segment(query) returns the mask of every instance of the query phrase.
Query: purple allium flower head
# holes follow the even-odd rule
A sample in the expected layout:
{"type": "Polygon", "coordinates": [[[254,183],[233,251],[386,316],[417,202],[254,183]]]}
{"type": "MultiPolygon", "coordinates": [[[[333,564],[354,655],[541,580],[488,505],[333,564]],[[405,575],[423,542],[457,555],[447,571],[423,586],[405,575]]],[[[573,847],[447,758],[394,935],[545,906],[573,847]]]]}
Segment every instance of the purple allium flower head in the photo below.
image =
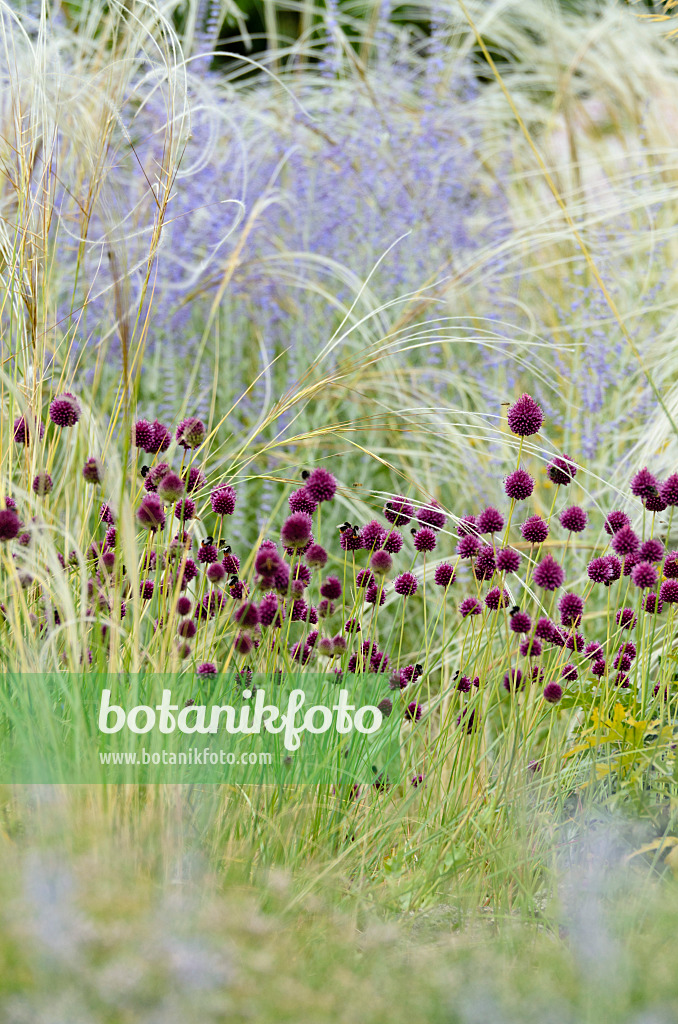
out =
{"type": "Polygon", "coordinates": [[[559,607],[561,622],[564,626],[570,627],[579,625],[583,613],[584,605],[583,599],[578,595],[571,593],[566,593],[561,598],[559,602],[559,607]]]}
{"type": "Polygon", "coordinates": [[[396,530],[391,530],[385,538],[383,544],[383,549],[392,555],[397,554],[402,550],[403,544],[403,539],[401,534],[396,530]]]}
{"type": "Polygon", "coordinates": [[[575,632],[570,632],[567,636],[565,647],[569,650],[578,653],[582,653],[586,644],[586,639],[581,633],[575,632]]]}
{"type": "Polygon", "coordinates": [[[336,634],[332,639],[335,654],[340,654],[344,653],[347,649],[347,644],[345,638],[340,634],[336,634]]]}
{"type": "Polygon", "coordinates": [[[183,447],[189,449],[197,448],[204,442],[206,434],[206,429],[204,424],[198,417],[188,417],[181,422],[177,428],[175,437],[178,443],[183,447]]]}
{"type": "Polygon", "coordinates": [[[304,512],[312,516],[316,511],[319,503],[311,497],[305,486],[301,487],[288,496],[288,502],[291,512],[304,512]]]}
{"type": "Polygon", "coordinates": [[[237,496],[233,487],[226,485],[218,487],[211,492],[210,497],[211,506],[214,513],[220,516],[234,514],[237,496]]]}
{"type": "Polygon", "coordinates": [[[287,593],[289,587],[290,577],[290,573],[289,566],[285,563],[281,562],[280,566],[272,578],[271,585],[278,593],[283,594],[287,593]]]}
{"type": "Polygon", "coordinates": [[[534,479],[525,470],[518,468],[506,478],[504,486],[505,492],[509,498],[516,500],[524,500],[532,494],[534,487],[534,479]]]}
{"type": "Polygon", "coordinates": [[[393,560],[390,554],[385,549],[379,549],[374,552],[370,560],[370,567],[377,575],[386,575],[391,569],[393,564],[393,560]]]}
{"type": "Polygon", "coordinates": [[[193,620],[189,619],[183,619],[179,624],[177,630],[178,635],[184,639],[190,639],[196,635],[197,628],[193,620]]]}
{"type": "Polygon", "coordinates": [[[327,552],[319,543],[314,543],[308,547],[304,554],[305,562],[312,568],[322,568],[326,565],[328,558],[327,552]]]}
{"type": "Polygon", "coordinates": [[[631,629],[636,625],[637,619],[632,608],[625,607],[625,608],[620,609],[616,612],[615,619],[616,623],[622,628],[631,629]]]}
{"type": "Polygon", "coordinates": [[[509,627],[511,631],[519,635],[521,635],[529,633],[532,627],[532,620],[528,613],[519,611],[511,615],[509,621],[509,627]]]}
{"type": "Polygon", "coordinates": [[[521,557],[519,553],[509,548],[504,548],[497,551],[496,556],[496,570],[503,572],[517,572],[521,562],[521,557]]]}
{"type": "Polygon", "coordinates": [[[564,584],[565,578],[565,574],[562,568],[551,555],[547,555],[535,568],[533,578],[536,585],[547,591],[554,591],[564,584]]]}
{"type": "Polygon", "coordinates": [[[297,550],[306,546],[312,538],[312,521],[311,516],[303,512],[291,513],[281,528],[281,538],[283,545],[287,548],[291,548],[297,550]]]}
{"type": "Polygon", "coordinates": [[[659,597],[662,602],[669,604],[678,603],[678,580],[674,579],[666,579],[661,585],[659,593],[659,597]]]}
{"type": "Polygon", "coordinates": [[[319,656],[327,657],[330,658],[334,656],[334,645],[332,639],[328,637],[322,637],[317,644],[317,651],[319,656]]]}
{"type": "Polygon", "coordinates": [[[616,556],[612,554],[604,556],[610,572],[609,582],[614,582],[620,579],[622,574],[622,564],[616,556]]]}
{"type": "Polygon", "coordinates": [[[380,588],[378,584],[375,582],[368,586],[365,592],[365,601],[370,604],[376,605],[378,600],[379,607],[384,605],[386,598],[385,590],[380,588]]]}
{"type": "Polygon", "coordinates": [[[561,670],[561,677],[569,682],[576,681],[578,678],[578,672],[577,667],[573,664],[570,663],[563,666],[561,670]]]}
{"type": "Polygon", "coordinates": [[[522,538],[532,544],[540,544],[548,537],[549,531],[549,526],[541,516],[536,515],[530,516],[520,527],[522,538]]]}
{"type": "Polygon", "coordinates": [[[674,473],[669,476],[662,484],[660,488],[660,495],[668,507],[678,505],[678,474],[674,473]]]}
{"type": "Polygon", "coordinates": [[[142,500],[136,511],[136,517],[139,525],[148,530],[153,531],[163,528],[165,523],[165,515],[162,503],[156,494],[149,493],[142,500]]]}
{"type": "Polygon", "coordinates": [[[466,675],[462,675],[459,679],[457,683],[456,688],[459,692],[466,693],[470,692],[472,688],[472,681],[470,677],[466,675]]]}
{"type": "Polygon", "coordinates": [[[478,532],[477,525],[477,517],[474,515],[467,515],[460,519],[457,524],[457,535],[460,537],[471,535],[472,536],[477,536],[478,532]]]}
{"type": "Polygon", "coordinates": [[[628,555],[633,555],[639,550],[640,542],[638,537],[630,526],[622,526],[614,535],[611,544],[612,548],[619,557],[623,558],[628,555]]]}
{"type": "Polygon", "coordinates": [[[16,513],[11,508],[0,509],[0,542],[6,542],[13,539],[18,535],[20,527],[20,520],[16,513]]]}
{"type": "Polygon", "coordinates": [[[360,532],[362,547],[368,551],[380,547],[388,532],[378,520],[373,519],[364,526],[362,528],[360,532]]]}
{"type": "Polygon", "coordinates": [[[660,614],[663,610],[663,602],[659,598],[658,593],[647,593],[644,604],[644,610],[650,614],[660,614]]]}
{"type": "Polygon", "coordinates": [[[538,433],[543,423],[543,411],[536,401],[528,394],[524,393],[508,411],[508,424],[511,431],[518,436],[528,436],[538,433]]]}
{"type": "Polygon", "coordinates": [[[168,428],[161,423],[156,418],[151,427],[151,437],[145,447],[145,451],[150,454],[155,454],[166,451],[170,444],[172,439],[172,435],[168,428]]]}
{"type": "Polygon", "coordinates": [[[215,562],[218,562],[219,558],[218,550],[215,544],[209,541],[204,541],[199,547],[197,556],[199,563],[208,565],[215,562]]]}
{"type": "Polygon", "coordinates": [[[86,482],[92,484],[101,484],[103,477],[103,472],[100,461],[95,457],[91,456],[86,461],[83,467],[82,474],[86,482]]]}
{"type": "Polygon", "coordinates": [[[184,583],[189,583],[198,576],[198,566],[192,558],[186,558],[182,564],[181,570],[184,583]]]}
{"type": "Polygon", "coordinates": [[[416,578],[411,572],[406,572],[395,578],[394,589],[396,593],[406,598],[415,595],[419,586],[416,578]]]}
{"type": "Polygon", "coordinates": [[[479,550],[474,568],[474,575],[477,580],[490,580],[495,572],[496,565],[494,553],[494,549],[490,545],[486,545],[479,550]]]}
{"type": "Polygon", "coordinates": [[[260,624],[265,627],[271,626],[275,622],[278,615],[278,599],[275,593],[267,593],[262,598],[260,602],[258,611],[260,624]]]}
{"type": "Polygon", "coordinates": [[[261,577],[267,580],[274,576],[281,564],[281,558],[274,546],[262,545],[256,555],[254,564],[255,570],[261,577]]]}
{"type": "Polygon", "coordinates": [[[196,511],[196,505],[193,499],[187,497],[176,503],[174,507],[174,516],[178,519],[186,522],[195,517],[196,511]]]}
{"type": "Polygon", "coordinates": [[[474,597],[467,597],[462,600],[459,606],[460,615],[464,618],[471,616],[480,615],[482,612],[482,606],[479,600],[474,597]]]}
{"type": "Polygon", "coordinates": [[[667,508],[667,504],[660,494],[648,496],[645,500],[645,508],[649,511],[655,513],[663,512],[667,508]]]}
{"type": "Polygon", "coordinates": [[[340,534],[340,545],[342,549],[347,552],[354,552],[362,549],[362,540],[359,531],[349,527],[349,528],[342,530],[340,534]]]}
{"type": "Polygon", "coordinates": [[[222,563],[216,561],[209,564],[206,573],[208,580],[213,583],[218,583],[224,580],[227,574],[225,569],[222,563]]]}
{"type": "Polygon", "coordinates": [[[542,651],[542,642],[535,636],[528,637],[520,644],[520,654],[525,657],[537,657],[541,655],[542,651]]]}
{"type": "Polygon", "coordinates": [[[199,467],[191,466],[185,474],[184,477],[186,485],[186,489],[188,493],[192,493],[193,491],[202,489],[206,483],[206,477],[204,471],[199,467]]]}
{"type": "Polygon", "coordinates": [[[503,683],[504,688],[509,692],[513,692],[521,690],[524,684],[523,681],[523,674],[520,668],[516,668],[511,670],[504,676],[503,683]]]}
{"type": "Polygon", "coordinates": [[[592,662],[590,671],[593,676],[600,678],[605,674],[606,668],[606,663],[605,659],[601,657],[597,657],[592,662]]]}
{"type": "Polygon", "coordinates": [[[578,506],[572,506],[560,512],[559,520],[562,527],[570,532],[577,533],[581,532],[586,528],[587,522],[587,515],[585,511],[578,506]]]}
{"type": "Polygon", "coordinates": [[[417,520],[420,525],[430,527],[433,531],[438,531],[444,528],[446,522],[447,516],[437,501],[433,500],[428,505],[420,507],[416,513],[417,520]]]}
{"type": "Polygon", "coordinates": [[[16,503],[12,497],[6,496],[4,502],[5,508],[10,509],[16,511],[17,507],[16,503]]]}
{"type": "Polygon", "coordinates": [[[437,566],[434,575],[434,581],[436,585],[446,588],[456,580],[456,574],[454,568],[449,562],[444,562],[437,566]]]}
{"type": "Polygon", "coordinates": [[[480,534],[490,534],[501,531],[504,526],[504,519],[500,512],[495,508],[491,506],[483,511],[478,517],[477,522],[477,529],[480,534]]]}
{"type": "Polygon", "coordinates": [[[467,706],[462,709],[460,714],[457,718],[456,723],[458,726],[462,725],[468,735],[472,734],[479,724],[481,717],[476,715],[476,708],[472,708],[467,706]]]}
{"type": "Polygon", "coordinates": [[[46,496],[53,490],[53,482],[49,473],[43,471],[37,474],[34,479],[32,485],[33,491],[39,496],[46,496]]]}
{"type": "Polygon", "coordinates": [[[435,549],[437,540],[435,532],[431,529],[427,527],[422,527],[414,533],[414,546],[417,551],[421,553],[428,553],[435,549]]]}
{"type": "Polygon", "coordinates": [[[339,579],[335,576],[328,576],[321,585],[320,590],[321,596],[330,600],[336,600],[342,596],[342,585],[339,579]]]}
{"type": "MultiPolygon", "coordinates": [[[[19,444],[27,444],[30,440],[30,428],[26,417],[22,416],[14,420],[13,429],[15,442],[19,444]]],[[[45,429],[44,425],[41,421],[37,421],[38,425],[39,438],[42,439],[44,437],[45,429]]]]}
{"type": "Polygon", "coordinates": [[[321,467],[317,467],[310,474],[305,483],[305,487],[310,497],[315,501],[319,503],[331,500],[336,493],[337,485],[335,478],[330,472],[321,467]]]}
{"type": "Polygon", "coordinates": [[[184,492],[184,483],[178,475],[173,472],[169,472],[162,477],[157,487],[157,492],[160,498],[164,501],[173,503],[179,501],[184,492]]]}
{"type": "Polygon", "coordinates": [[[415,513],[414,507],[404,495],[397,495],[386,502],[383,510],[383,514],[387,521],[396,526],[405,526],[410,522],[415,513]]]}
{"type": "Polygon", "coordinates": [[[405,717],[412,722],[416,722],[422,717],[422,707],[416,702],[411,702],[407,707],[405,711],[405,717]]]}
{"type": "Polygon", "coordinates": [[[477,554],[481,546],[481,543],[478,537],[471,535],[465,535],[460,538],[457,547],[457,553],[462,559],[473,558],[477,554]]]}
{"type": "Polygon", "coordinates": [[[632,659],[629,654],[620,652],[618,652],[613,661],[613,668],[614,668],[622,672],[628,672],[632,664],[632,659]]]}
{"type": "Polygon", "coordinates": [[[55,397],[51,403],[49,409],[49,416],[53,423],[60,428],[71,427],[78,423],[81,413],[80,405],[76,397],[68,391],[55,397]]]}
{"type": "Polygon", "coordinates": [[[139,589],[140,597],[145,600],[149,600],[152,598],[154,590],[154,581],[149,579],[147,580],[142,580],[139,589]]]}
{"type": "Polygon", "coordinates": [[[643,467],[632,479],[631,484],[631,492],[637,497],[645,499],[658,493],[659,489],[659,484],[655,476],[651,473],[647,467],[643,467]]]}
{"type": "Polygon", "coordinates": [[[110,525],[115,525],[115,516],[113,511],[109,504],[103,503],[100,508],[99,517],[101,521],[110,525]]]}
{"type": "Polygon", "coordinates": [[[148,446],[152,441],[153,435],[153,428],[151,423],[144,419],[136,421],[132,428],[132,443],[137,447],[145,451],[147,450],[148,446]]]}
{"type": "Polygon", "coordinates": [[[590,580],[596,583],[606,583],[611,580],[612,570],[608,562],[606,557],[598,557],[591,560],[587,566],[587,574],[590,580]]]}
{"type": "Polygon", "coordinates": [[[360,569],[356,575],[356,586],[359,588],[368,586],[374,582],[374,577],[370,570],[360,569]]]}
{"type": "Polygon", "coordinates": [[[646,561],[642,561],[633,567],[631,577],[633,582],[639,589],[651,589],[655,587],[658,581],[658,572],[656,568],[652,563],[646,561]]]}
{"type": "Polygon", "coordinates": [[[667,554],[663,567],[663,573],[666,578],[671,579],[678,579],[678,552],[672,551],[667,554]]]}
{"type": "Polygon", "coordinates": [[[182,595],[178,599],[176,605],[177,613],[182,616],[186,616],[190,614],[192,607],[191,599],[184,595],[182,595]]]}
{"type": "Polygon", "coordinates": [[[217,674],[217,668],[213,663],[209,662],[204,662],[197,666],[197,675],[213,675],[217,674]]]}
{"type": "Polygon", "coordinates": [[[554,457],[548,465],[546,470],[548,478],[555,484],[559,486],[567,486],[575,478],[578,466],[568,455],[554,457]]]}
{"type": "Polygon", "coordinates": [[[234,617],[235,622],[243,629],[249,630],[253,629],[258,625],[260,620],[258,607],[255,603],[249,602],[240,606],[236,611],[234,617]]]}
{"type": "Polygon", "coordinates": [[[585,657],[590,659],[601,656],[603,652],[603,646],[597,641],[591,641],[585,645],[583,653],[585,657]]]}
{"type": "Polygon", "coordinates": [[[546,702],[552,704],[557,704],[562,699],[563,693],[563,687],[556,681],[552,681],[546,685],[543,691],[543,697],[546,702]]]}
{"type": "Polygon", "coordinates": [[[639,551],[639,557],[644,561],[653,563],[660,562],[664,555],[664,545],[659,539],[651,538],[641,544],[639,551]]]}
{"type": "Polygon", "coordinates": [[[171,472],[171,467],[166,463],[162,462],[150,468],[145,477],[144,484],[145,489],[150,493],[156,493],[159,484],[165,476],[171,472]]]}
{"type": "Polygon", "coordinates": [[[615,510],[607,515],[604,524],[605,531],[611,536],[616,533],[622,528],[630,525],[630,520],[627,514],[620,510],[615,510]]]}
{"type": "Polygon", "coordinates": [[[489,590],[485,596],[485,603],[488,608],[492,610],[496,610],[500,608],[506,607],[509,602],[509,597],[507,591],[495,586],[489,590]]]}

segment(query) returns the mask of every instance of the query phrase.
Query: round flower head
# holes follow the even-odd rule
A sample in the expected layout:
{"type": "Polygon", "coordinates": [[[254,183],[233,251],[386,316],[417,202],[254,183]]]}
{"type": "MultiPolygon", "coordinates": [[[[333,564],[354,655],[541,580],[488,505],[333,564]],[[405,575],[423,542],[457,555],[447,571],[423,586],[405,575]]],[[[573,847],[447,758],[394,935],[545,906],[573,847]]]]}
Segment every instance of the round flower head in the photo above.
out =
{"type": "Polygon", "coordinates": [[[342,585],[339,579],[334,576],[328,576],[323,582],[320,588],[320,592],[321,596],[331,601],[336,600],[341,597],[342,591],[342,585]]]}
{"type": "Polygon", "coordinates": [[[523,539],[532,544],[540,544],[548,537],[549,531],[548,524],[538,515],[532,515],[521,525],[520,529],[523,539]]]}
{"type": "Polygon", "coordinates": [[[105,503],[101,505],[99,515],[101,521],[110,525],[114,525],[115,521],[115,516],[113,511],[109,504],[105,503]]]}
{"type": "Polygon", "coordinates": [[[457,524],[457,535],[460,537],[470,535],[477,536],[478,532],[477,525],[477,517],[473,515],[467,515],[460,519],[457,524]]]}
{"type": "Polygon", "coordinates": [[[667,504],[661,496],[660,494],[649,495],[645,500],[645,508],[649,511],[655,513],[663,512],[666,508],[667,504]]]}
{"type": "Polygon", "coordinates": [[[66,392],[55,397],[51,403],[49,409],[49,416],[53,423],[60,428],[71,427],[77,424],[81,414],[79,402],[73,394],[66,392]]]}
{"type": "Polygon", "coordinates": [[[601,656],[603,652],[603,646],[597,641],[591,641],[584,646],[583,654],[586,658],[593,659],[601,656]]]}
{"type": "Polygon", "coordinates": [[[597,583],[606,583],[611,580],[612,571],[610,565],[605,557],[598,557],[591,560],[587,566],[587,574],[590,580],[597,583]]]}
{"type": "Polygon", "coordinates": [[[639,550],[640,544],[639,538],[630,526],[624,526],[614,533],[611,545],[616,554],[621,558],[634,554],[639,550]]]}
{"type": "Polygon", "coordinates": [[[218,583],[225,579],[226,575],[226,571],[222,563],[216,561],[209,564],[205,574],[211,583],[218,583]]]}
{"type": "Polygon", "coordinates": [[[347,552],[354,552],[362,549],[362,540],[359,532],[355,527],[351,528],[350,527],[343,530],[340,534],[340,545],[342,549],[347,552]]]}
{"type": "Polygon", "coordinates": [[[197,448],[204,442],[206,434],[206,429],[204,423],[199,419],[195,417],[190,417],[183,420],[177,428],[175,437],[178,443],[183,447],[188,449],[197,448]]]}
{"type": "Polygon", "coordinates": [[[187,521],[195,517],[196,511],[196,505],[192,498],[185,497],[174,506],[174,516],[180,520],[187,521]]]}
{"type": "Polygon", "coordinates": [[[554,591],[564,584],[565,578],[565,574],[562,568],[551,555],[547,555],[535,568],[533,578],[536,585],[547,591],[554,591]]]}
{"type": "Polygon", "coordinates": [[[559,486],[567,486],[575,478],[577,471],[577,467],[573,460],[566,455],[554,457],[551,462],[547,465],[547,476],[553,483],[559,486]]]}
{"type": "Polygon", "coordinates": [[[597,657],[592,661],[591,668],[591,674],[599,678],[605,674],[606,668],[606,660],[601,657],[597,657]]]}
{"type": "Polygon", "coordinates": [[[659,593],[659,597],[662,602],[669,604],[678,603],[678,580],[672,579],[666,579],[661,585],[659,593]]]}
{"type": "Polygon", "coordinates": [[[543,693],[543,697],[546,702],[552,704],[557,704],[562,699],[563,693],[563,687],[556,681],[552,681],[545,686],[543,693]]]}
{"type": "Polygon", "coordinates": [[[137,447],[145,451],[148,449],[148,445],[152,443],[153,435],[153,427],[151,423],[144,419],[136,421],[132,428],[132,443],[137,447]]]}
{"type": "Polygon", "coordinates": [[[518,611],[510,616],[509,625],[510,630],[516,634],[521,635],[529,633],[532,626],[532,622],[530,616],[525,612],[518,611]]]}
{"type": "Polygon", "coordinates": [[[280,567],[281,563],[281,559],[275,547],[267,546],[260,547],[255,559],[254,567],[259,576],[268,581],[276,574],[280,567]]]}
{"type": "Polygon", "coordinates": [[[157,487],[157,492],[160,498],[165,501],[174,503],[180,499],[184,492],[184,483],[177,474],[170,472],[162,477],[157,487]]]}
{"type": "Polygon", "coordinates": [[[393,564],[393,560],[390,554],[386,550],[380,549],[374,552],[370,560],[370,567],[375,574],[382,575],[387,574],[391,569],[393,564]]]}
{"type": "Polygon", "coordinates": [[[330,658],[334,656],[334,645],[332,639],[328,637],[322,637],[317,644],[317,651],[319,656],[330,658]]]}
{"type": "Polygon", "coordinates": [[[267,592],[261,600],[258,608],[259,620],[260,624],[265,627],[269,627],[277,621],[280,626],[281,624],[278,614],[278,600],[276,594],[267,592]]]}
{"type": "Polygon", "coordinates": [[[632,581],[639,589],[651,589],[655,587],[658,581],[658,573],[656,568],[652,563],[645,561],[641,561],[633,568],[631,576],[632,581]]]}
{"type": "Polygon", "coordinates": [[[630,520],[627,514],[620,510],[616,510],[608,514],[604,522],[604,527],[607,534],[611,536],[616,533],[622,528],[626,526],[630,526],[630,520]]]}
{"type": "Polygon", "coordinates": [[[431,529],[427,527],[422,527],[414,533],[414,546],[417,551],[421,553],[428,553],[435,549],[437,540],[435,532],[431,529]]]}
{"type": "Polygon", "coordinates": [[[386,502],[383,510],[383,514],[387,521],[396,526],[405,526],[410,522],[414,515],[415,511],[413,506],[404,495],[398,495],[386,502]]]}
{"type": "Polygon", "coordinates": [[[196,671],[198,675],[217,675],[217,668],[213,663],[209,662],[204,662],[199,664],[196,671]]]}
{"type": "Polygon", "coordinates": [[[618,652],[613,661],[613,668],[623,672],[628,672],[632,664],[632,658],[627,654],[618,652]]]}
{"type": "Polygon", "coordinates": [[[577,667],[573,664],[567,664],[562,667],[561,672],[561,677],[569,682],[576,681],[578,677],[578,672],[577,667]]]}
{"type": "Polygon", "coordinates": [[[678,474],[674,473],[667,478],[662,484],[659,492],[661,497],[667,506],[674,506],[678,505],[678,474]]]}
{"type": "Polygon", "coordinates": [[[189,583],[198,576],[198,566],[192,558],[186,558],[181,567],[182,578],[184,583],[189,583]]]}
{"type": "MultiPolygon", "coordinates": [[[[17,444],[27,444],[30,440],[30,430],[29,423],[24,415],[14,420],[13,428],[14,434],[14,439],[17,444]]],[[[38,430],[40,439],[44,438],[45,429],[44,424],[38,420],[38,430]]]]}
{"type": "Polygon", "coordinates": [[[185,639],[190,639],[196,635],[197,628],[194,622],[190,619],[184,619],[179,624],[177,631],[179,636],[185,639]]]}
{"type": "Polygon", "coordinates": [[[657,593],[647,593],[644,604],[644,610],[650,614],[660,614],[663,610],[663,603],[660,599],[657,593]]]}
{"type": "Polygon", "coordinates": [[[374,582],[374,575],[368,570],[363,569],[358,571],[356,578],[356,586],[359,588],[365,588],[374,582]]]}
{"type": "Polygon", "coordinates": [[[659,491],[659,484],[655,476],[651,473],[647,467],[643,467],[632,479],[631,484],[631,492],[637,497],[645,499],[657,494],[659,491]]]}
{"type": "Polygon", "coordinates": [[[632,608],[625,607],[617,611],[615,618],[617,624],[622,628],[632,629],[636,624],[637,620],[632,608]]]}
{"type": "Polygon", "coordinates": [[[312,527],[312,521],[311,516],[303,512],[297,512],[290,515],[281,528],[281,538],[283,545],[287,548],[291,548],[296,550],[306,547],[312,537],[311,531],[312,527]]]}
{"type": "Polygon", "coordinates": [[[433,531],[438,531],[444,528],[447,517],[445,513],[437,501],[433,500],[429,504],[418,509],[416,515],[417,520],[420,526],[429,526],[433,531]]]}
{"type": "Polygon", "coordinates": [[[573,632],[569,632],[565,642],[565,647],[569,650],[578,653],[582,653],[586,645],[586,639],[581,633],[573,632]]]}
{"type": "Polygon", "coordinates": [[[241,628],[249,630],[254,629],[259,623],[259,611],[257,605],[253,603],[245,603],[239,608],[235,612],[234,618],[241,628]]]}
{"type": "Polygon", "coordinates": [[[219,558],[218,550],[215,544],[209,540],[205,540],[200,545],[197,556],[200,563],[207,565],[217,562],[219,558]]]}
{"type": "Polygon", "coordinates": [[[193,466],[188,469],[188,472],[184,474],[184,478],[186,485],[186,489],[188,493],[192,493],[193,491],[202,489],[206,483],[206,479],[205,474],[201,468],[193,466]]]}
{"type": "Polygon", "coordinates": [[[152,598],[154,590],[154,580],[142,580],[139,589],[140,597],[145,600],[149,600],[152,598]]]}
{"type": "Polygon", "coordinates": [[[318,467],[312,471],[305,483],[305,487],[310,497],[319,504],[332,499],[336,493],[337,485],[335,478],[331,473],[322,467],[318,467]]]}
{"type": "Polygon", "coordinates": [[[474,575],[477,580],[490,580],[494,573],[496,565],[494,554],[494,550],[489,544],[481,548],[478,554],[474,568],[474,575]]]}
{"type": "Polygon", "coordinates": [[[518,436],[528,436],[538,433],[543,423],[543,411],[537,402],[529,395],[524,393],[508,411],[508,424],[511,431],[518,436]]]}
{"type": "Polygon", "coordinates": [[[145,449],[148,454],[156,454],[166,451],[171,442],[172,437],[170,430],[156,419],[153,423],[151,429],[151,437],[145,449]]]}
{"type": "Polygon", "coordinates": [[[406,598],[415,595],[419,586],[416,578],[411,572],[406,572],[395,578],[394,589],[396,593],[406,598]]]}
{"type": "Polygon", "coordinates": [[[521,562],[521,557],[518,552],[508,548],[497,550],[496,557],[496,569],[501,572],[517,572],[521,562]]]}
{"type": "Polygon", "coordinates": [[[340,654],[344,653],[347,649],[347,644],[345,638],[340,634],[336,634],[332,639],[335,654],[340,654]]]}
{"type": "Polygon", "coordinates": [[[363,527],[360,532],[362,547],[367,550],[377,549],[381,546],[386,536],[387,530],[376,520],[372,520],[363,527]]]}
{"type": "Polygon", "coordinates": [[[532,494],[534,487],[534,480],[525,470],[518,468],[506,478],[504,486],[505,492],[509,498],[516,500],[524,500],[532,494]]]}
{"type": "Polygon", "coordinates": [[[288,502],[291,512],[295,512],[300,511],[312,515],[317,511],[318,503],[310,495],[306,487],[301,487],[288,496],[288,502]]]}
{"type": "Polygon", "coordinates": [[[422,715],[422,708],[417,702],[411,702],[407,707],[405,711],[405,717],[411,721],[414,722],[418,721],[422,715]]]}
{"type": "Polygon", "coordinates": [[[578,506],[572,506],[560,512],[559,520],[562,527],[570,532],[577,533],[581,532],[586,528],[587,522],[587,513],[578,506]]]}
{"type": "Polygon", "coordinates": [[[497,587],[489,589],[485,597],[485,604],[489,609],[494,610],[505,607],[509,602],[509,598],[507,592],[497,587]]]}
{"type": "Polygon", "coordinates": [[[0,540],[5,542],[13,539],[18,535],[20,527],[20,522],[19,518],[15,512],[8,508],[0,509],[0,540]]]}
{"type": "Polygon", "coordinates": [[[482,606],[479,600],[474,597],[467,597],[460,602],[459,611],[462,618],[479,615],[482,613],[482,606]]]}
{"type": "Polygon", "coordinates": [[[639,557],[644,561],[653,563],[660,562],[664,555],[664,545],[660,540],[651,538],[641,544],[639,551],[639,557]]]}
{"type": "Polygon", "coordinates": [[[615,582],[621,578],[622,570],[622,565],[618,558],[615,555],[609,554],[604,556],[609,568],[610,574],[610,582],[615,582]]]}
{"type": "Polygon", "coordinates": [[[504,526],[504,519],[500,512],[495,508],[490,506],[479,515],[477,521],[477,529],[480,534],[490,534],[501,531],[504,526]]]}
{"type": "Polygon", "coordinates": [[[444,562],[437,566],[434,575],[434,583],[439,586],[446,588],[455,581],[456,577],[454,568],[449,562],[444,562]]]}
{"type": "Polygon", "coordinates": [[[503,683],[504,688],[509,692],[514,692],[523,688],[523,674],[519,667],[511,670],[504,676],[503,683]]]}
{"type": "Polygon", "coordinates": [[[88,458],[83,467],[82,474],[83,477],[86,482],[92,484],[101,484],[103,477],[103,471],[100,461],[95,457],[88,458]]]}
{"type": "Polygon", "coordinates": [[[534,636],[525,639],[520,646],[520,654],[525,657],[537,657],[541,655],[542,651],[542,644],[540,640],[534,636]]]}
{"type": "Polygon", "coordinates": [[[386,599],[385,590],[380,588],[378,584],[375,582],[370,584],[365,591],[365,601],[370,604],[376,605],[378,601],[379,607],[384,605],[386,599]]]}
{"type": "Polygon", "coordinates": [[[146,494],[136,511],[136,517],[139,524],[145,529],[152,531],[163,528],[165,523],[165,515],[162,503],[156,494],[146,494]]]}
{"type": "Polygon", "coordinates": [[[211,506],[214,513],[221,516],[226,515],[233,515],[235,508],[237,495],[233,487],[229,486],[220,486],[212,491],[210,496],[211,506]]]}
{"type": "Polygon", "coordinates": [[[559,602],[559,607],[561,622],[564,626],[570,627],[579,625],[583,613],[584,603],[580,596],[572,593],[566,593],[561,598],[559,602]]]}
{"type": "Polygon", "coordinates": [[[477,536],[470,535],[465,535],[460,538],[457,547],[457,553],[462,559],[473,558],[477,554],[481,547],[481,543],[477,536]]]}
{"type": "Polygon", "coordinates": [[[178,598],[176,606],[177,612],[180,616],[185,616],[190,614],[192,607],[191,599],[184,595],[182,595],[178,598]]]}
{"type": "Polygon", "coordinates": [[[45,472],[39,472],[33,480],[32,487],[33,491],[39,496],[46,496],[53,490],[53,482],[49,473],[45,472]]]}
{"type": "Polygon", "coordinates": [[[227,573],[231,575],[237,575],[240,570],[240,562],[239,557],[231,553],[226,553],[222,559],[222,563],[227,573]]]}
{"type": "Polygon", "coordinates": [[[397,554],[402,550],[403,544],[403,539],[401,534],[396,530],[391,530],[385,538],[383,544],[383,549],[392,555],[397,554]]]}

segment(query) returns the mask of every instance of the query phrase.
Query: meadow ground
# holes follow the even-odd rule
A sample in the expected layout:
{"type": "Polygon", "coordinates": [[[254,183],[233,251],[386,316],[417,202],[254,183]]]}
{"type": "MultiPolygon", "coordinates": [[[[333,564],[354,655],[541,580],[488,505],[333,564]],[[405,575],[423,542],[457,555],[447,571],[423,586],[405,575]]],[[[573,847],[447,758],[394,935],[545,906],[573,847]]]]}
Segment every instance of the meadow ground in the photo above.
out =
{"type": "Polygon", "coordinates": [[[1,1020],[14,1024],[397,1021],[668,1024],[678,1018],[673,942],[678,914],[678,700],[674,619],[678,602],[678,363],[675,359],[678,53],[669,6],[479,2],[426,6],[264,3],[263,13],[214,2],[0,3],[0,992],[1,1020]],[[115,679],[120,703],[136,704],[156,678],[170,679],[187,718],[215,695],[243,706],[257,690],[317,679],[327,695],[363,686],[398,740],[398,757],[350,776],[347,746],[324,747],[317,775],[297,784],[272,776],[145,775],[143,785],[94,763],[101,679],[115,679]]]}

